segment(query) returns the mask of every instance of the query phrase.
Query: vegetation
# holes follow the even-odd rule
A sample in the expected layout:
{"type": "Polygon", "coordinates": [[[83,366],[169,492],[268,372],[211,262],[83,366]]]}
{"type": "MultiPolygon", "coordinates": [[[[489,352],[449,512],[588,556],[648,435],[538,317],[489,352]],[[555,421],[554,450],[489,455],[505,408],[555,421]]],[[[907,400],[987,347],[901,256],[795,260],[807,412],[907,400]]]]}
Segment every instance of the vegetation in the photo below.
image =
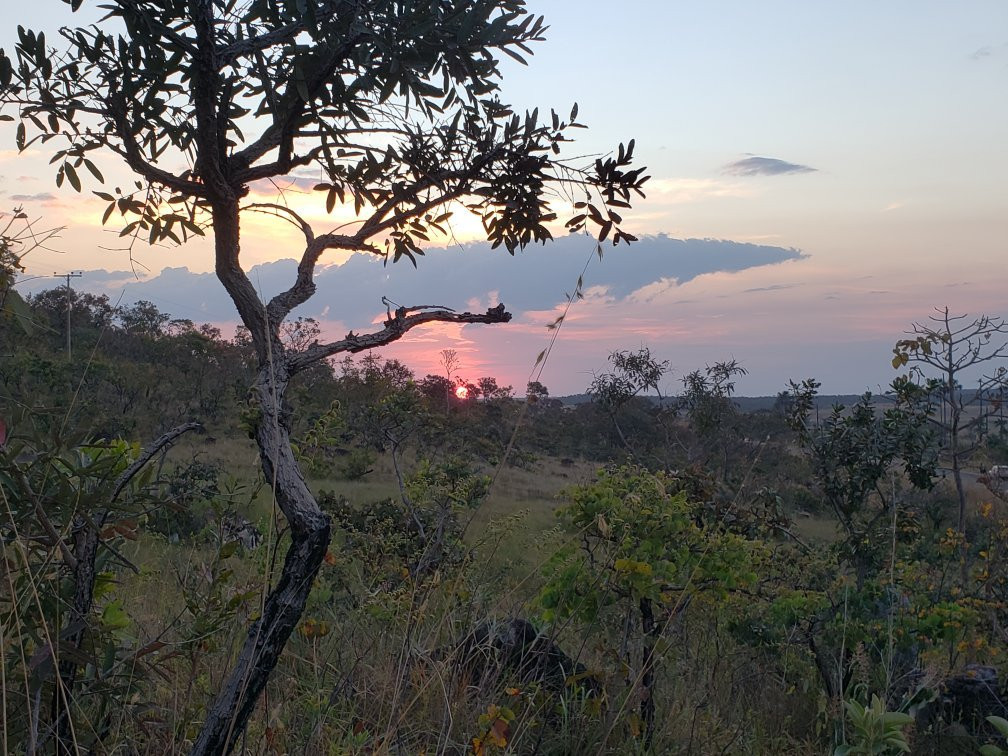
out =
{"type": "Polygon", "coordinates": [[[504,324],[511,317],[502,304],[480,313],[389,303],[381,329],[328,342],[318,322],[290,316],[315,293],[315,267],[329,250],[355,250],[414,264],[459,208],[479,216],[490,243],[509,252],[551,238],[550,224],[569,207],[568,230],[594,232],[593,244],[633,242],[620,216],[648,179],[633,163],[634,142],[581,166],[564,155],[578,112],[516,115],[499,97],[501,54],[523,61],[546,27],[520,0],[296,0],[109,0],[100,26],[62,29],[62,52],[24,28],[12,53],[0,51],[0,105],[17,125],[17,146],[49,145],[58,185],[105,184],[98,162],[116,156],[136,175],[135,189],[96,190],[125,243],[178,244],[211,233],[216,272],[243,322],[234,335],[165,314],[147,301],[124,307],[66,287],[23,298],[15,289],[23,257],[47,238],[18,210],[0,228],[0,382],[0,676],[3,751],[38,753],[721,753],[995,753],[1003,743],[1005,706],[999,674],[1008,644],[1008,506],[997,474],[972,503],[961,469],[968,463],[988,468],[1008,444],[1004,428],[987,424],[1006,387],[1001,319],[944,317],[896,344],[894,368],[920,364],[882,396],[865,395],[818,420],[815,379],[790,384],[772,411],[742,412],[734,383],[747,369],[733,360],[686,372],[679,392],[664,388],[670,364],[644,349],[614,353],[587,389],[592,401],[570,407],[532,379],[519,399],[493,376],[467,376],[455,351],[441,351],[443,374],[420,376],[372,351],[429,322],[504,324]],[[286,290],[262,301],[241,264],[240,229],[250,212],[289,221],[305,238],[296,277],[286,290]],[[258,201],[254,188],[312,167],[327,211],[353,206],[356,222],[322,234],[282,201],[258,201]],[[972,416],[959,381],[964,369],[991,366],[973,397],[987,407],[972,416]],[[943,452],[952,460],[954,491],[938,476],[943,452]]]}
{"type": "MultiPolygon", "coordinates": [[[[537,751],[811,753],[942,752],[999,745],[988,718],[1000,716],[997,674],[1004,659],[1008,509],[992,492],[973,488],[965,539],[958,534],[958,493],[939,474],[938,397],[923,383],[900,378],[886,397],[867,396],[814,422],[815,380],[793,384],[772,410],[741,412],[722,382],[697,380],[722,368],[694,373],[677,394],[634,393],[614,407],[595,378],[592,402],[566,406],[540,384],[523,401],[491,377],[469,377],[456,365],[451,380],[473,389],[465,400],[444,389],[445,376],[416,377],[406,365],[371,354],[321,363],[290,385],[292,449],[336,535],[286,651],[238,743],[244,749],[418,752],[442,749],[537,751]],[[998,696],[967,695],[972,680],[998,696]],[[962,581],[963,550],[972,565],[962,581]]],[[[4,419],[0,485],[4,498],[6,735],[9,747],[53,751],[61,738],[75,747],[187,752],[196,742],[203,709],[241,645],[242,624],[257,615],[290,535],[276,517],[268,482],[253,462],[255,446],[226,439],[253,432],[258,415],[245,387],[256,380],[255,351],[242,329],[229,340],[212,328],[175,320],[148,304],[118,308],[93,295],[73,293],[72,333],[89,362],[65,361],[65,287],[26,299],[32,336],[11,316],[2,325],[4,419]]],[[[612,357],[613,371],[667,363],[639,352],[612,357]]],[[[303,319],[283,338],[315,340],[317,324],[303,319]]],[[[1003,443],[995,426],[974,460],[1003,443]]]]}
{"type": "Polygon", "coordinates": [[[294,3],[177,2],[173,0],[116,0],[106,6],[102,26],[63,28],[64,51],[51,49],[43,34],[21,28],[14,54],[0,53],[0,104],[17,111],[17,148],[55,140],[56,183],[81,191],[83,168],[101,185],[104,176],[92,159],[111,154],[121,159],[137,177],[134,191],[96,192],[108,205],[103,220],[121,216],[123,238],[181,244],[193,235],[213,234],[216,273],[248,331],[255,361],[253,432],[267,481],[290,528],[291,541],[276,587],[266,598],[230,676],[208,713],[194,753],[231,751],[302,612],[331,539],[330,522],[305,484],[292,448],[284,404],[291,379],[332,355],[381,347],[425,322],[500,323],[511,319],[502,304],[481,314],[457,313],[445,307],[397,307],[379,331],[295,349],[280,337],[286,318],[315,293],[314,271],[328,250],[366,251],[394,262],[405,256],[415,265],[432,233],[447,234],[446,224],[456,206],[478,215],[492,244],[510,251],[549,239],[557,184],[585,198],[568,224],[574,230],[595,223],[601,240],[632,241],[614,208],[627,207],[646,179],[641,168],[631,169],[633,143],[584,167],[558,156],[570,130],[578,126],[576,105],[565,120],[554,111],[541,123],[537,110],[521,118],[499,99],[499,54],[521,58],[542,36],[544,19],[530,15],[521,0],[406,4],[389,1],[300,0],[294,3]],[[305,236],[297,276],[288,289],[263,302],[240,263],[240,222],[251,213],[268,213],[291,223],[305,236]],[[286,203],[248,200],[252,184],[284,177],[312,165],[327,179],[316,184],[328,209],[351,202],[358,219],[353,233],[318,233],[286,203]]]}

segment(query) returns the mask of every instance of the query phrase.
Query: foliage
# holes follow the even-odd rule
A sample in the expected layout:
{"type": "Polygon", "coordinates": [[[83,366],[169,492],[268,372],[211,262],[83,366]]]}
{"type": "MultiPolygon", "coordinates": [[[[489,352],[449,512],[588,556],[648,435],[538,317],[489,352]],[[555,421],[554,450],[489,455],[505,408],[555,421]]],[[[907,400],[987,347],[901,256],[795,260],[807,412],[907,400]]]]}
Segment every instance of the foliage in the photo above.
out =
{"type": "Polygon", "coordinates": [[[137,476],[133,464],[139,453],[138,446],[124,442],[85,443],[83,439],[51,437],[36,432],[28,418],[14,425],[5,443],[0,444],[0,495],[5,509],[1,522],[5,592],[0,593],[0,625],[4,626],[3,666],[11,687],[5,686],[4,737],[31,752],[67,748],[71,738],[77,748],[99,748],[119,718],[136,716],[140,709],[131,705],[169,655],[160,653],[163,645],[143,645],[126,606],[118,596],[116,573],[124,568],[137,569],[120,554],[124,541],[137,539],[144,512],[156,504],[149,468],[137,476]]]}
{"type": "Polygon", "coordinates": [[[573,619],[589,627],[601,627],[604,636],[619,627],[633,628],[638,661],[632,664],[625,634],[622,648],[612,648],[613,654],[631,670],[632,689],[640,688],[640,730],[649,746],[655,727],[654,673],[659,657],[658,640],[696,595],[706,593],[723,596],[756,580],[751,568],[751,545],[736,535],[698,524],[696,503],[689,501],[678,479],[670,475],[627,466],[600,471],[595,483],[570,489],[566,494],[567,504],[556,512],[578,547],[568,546],[553,558],[553,572],[539,597],[546,621],[573,619]]]}
{"type": "Polygon", "coordinates": [[[468,557],[469,550],[463,540],[470,513],[486,498],[489,479],[475,473],[468,465],[456,459],[441,464],[423,463],[410,475],[406,477],[401,498],[383,500],[361,508],[334,494],[323,492],[319,499],[346,534],[346,545],[355,560],[359,560],[371,586],[383,586],[387,589],[400,584],[404,577],[427,578],[437,571],[455,568],[468,557]]]}
{"type": "Polygon", "coordinates": [[[854,698],[845,702],[847,717],[851,727],[851,743],[838,746],[834,752],[834,756],[862,756],[907,753],[911,750],[903,732],[904,728],[913,722],[913,717],[905,713],[887,711],[883,700],[873,694],[870,705],[864,706],[854,698]]]}
{"type": "MultiPolygon", "coordinates": [[[[987,720],[998,732],[1003,739],[1008,740],[1008,721],[1001,717],[993,716],[988,716],[987,720]]],[[[981,756],[1004,756],[1008,751],[992,744],[988,744],[980,747],[980,752],[981,756]]]]}
{"type": "Polygon", "coordinates": [[[813,379],[791,384],[792,399],[790,421],[811,458],[815,478],[824,499],[835,515],[843,532],[841,560],[854,568],[860,582],[880,563],[889,540],[885,535],[896,521],[898,529],[914,516],[896,490],[894,467],[899,466],[910,485],[919,489],[932,488],[937,462],[937,444],[928,422],[931,407],[927,393],[905,378],[892,383],[892,403],[879,412],[871,394],[867,393],[850,409],[837,405],[819,427],[810,425],[808,418],[818,387],[813,379]],[[891,486],[885,486],[886,478],[893,478],[891,486]]]}

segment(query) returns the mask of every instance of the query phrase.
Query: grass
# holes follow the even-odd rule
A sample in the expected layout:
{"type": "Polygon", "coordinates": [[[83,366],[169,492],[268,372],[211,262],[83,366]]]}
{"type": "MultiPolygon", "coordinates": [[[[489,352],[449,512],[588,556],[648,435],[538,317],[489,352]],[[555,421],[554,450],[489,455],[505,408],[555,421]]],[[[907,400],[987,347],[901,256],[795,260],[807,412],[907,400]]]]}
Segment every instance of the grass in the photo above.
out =
{"type": "MultiPolygon", "coordinates": [[[[542,580],[542,567],[564,537],[556,528],[557,495],[566,487],[591,481],[595,465],[543,459],[527,468],[503,468],[487,500],[473,514],[466,534],[473,556],[463,575],[424,587],[394,591],[357,590],[357,603],[347,603],[333,568],[324,566],[305,618],[327,622],[330,630],[318,637],[294,634],[248,732],[249,753],[279,753],[290,747],[315,753],[415,753],[436,743],[444,752],[463,753],[478,733],[480,717],[494,706],[507,705],[518,713],[508,752],[532,752],[548,718],[550,733],[539,753],[595,752],[607,729],[616,747],[598,753],[634,753],[633,718],[614,724],[606,718],[619,708],[619,701],[592,714],[587,701],[563,701],[563,711],[547,713],[539,693],[517,689],[510,680],[470,681],[459,677],[458,662],[446,649],[480,618],[526,615],[542,580]]],[[[771,679],[753,650],[734,643],[713,606],[696,605],[683,618],[682,629],[671,630],[659,692],[664,713],[659,733],[666,753],[748,753],[815,754],[820,742],[793,740],[789,733],[814,731],[819,715],[813,697],[798,704],[789,678],[771,679]],[[767,727],[773,710],[781,716],[777,726],[767,727]]],[[[144,568],[139,576],[124,574],[115,594],[128,606],[142,646],[168,628],[181,635],[183,622],[177,618],[186,598],[209,590],[216,549],[210,544],[173,544],[144,535],[125,554],[144,568]]],[[[160,737],[166,751],[182,751],[200,719],[201,710],[231,664],[258,603],[254,598],[208,637],[207,646],[190,647],[158,689],[155,704],[164,727],[160,737]]],[[[308,481],[312,491],[331,490],[362,506],[400,493],[390,458],[382,456],[365,479],[356,482],[318,476],[308,481]]],[[[174,450],[176,459],[199,457],[221,463],[229,473],[244,480],[258,475],[258,457],[252,441],[231,440],[208,444],[195,439],[174,450]]],[[[231,574],[224,596],[262,585],[266,549],[227,562],[231,574]]],[[[819,514],[795,519],[795,533],[810,545],[834,542],[837,536],[833,519],[819,514]]],[[[577,634],[562,635],[562,644],[598,670],[613,666],[600,648],[579,645],[577,634]]],[[[253,520],[266,518],[272,499],[265,487],[251,505],[253,520]]],[[[623,682],[614,678],[606,682],[617,691],[623,682]]]]}

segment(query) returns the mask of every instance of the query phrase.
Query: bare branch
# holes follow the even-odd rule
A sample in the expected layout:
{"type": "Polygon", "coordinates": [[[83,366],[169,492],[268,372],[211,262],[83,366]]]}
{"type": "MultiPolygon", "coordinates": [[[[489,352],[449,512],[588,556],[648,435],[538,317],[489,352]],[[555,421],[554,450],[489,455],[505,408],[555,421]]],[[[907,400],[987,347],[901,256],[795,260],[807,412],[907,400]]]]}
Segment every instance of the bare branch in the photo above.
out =
{"type": "Polygon", "coordinates": [[[222,65],[227,65],[243,57],[250,56],[263,51],[274,45],[290,41],[307,28],[303,22],[284,26],[267,33],[252,38],[237,41],[222,48],[217,55],[222,65]]]}
{"type": "Polygon", "coordinates": [[[109,143],[108,147],[124,158],[131,169],[150,181],[167,187],[174,191],[202,198],[207,197],[207,187],[201,183],[183,178],[153,165],[145,159],[139,145],[129,128],[129,118],[125,99],[120,93],[108,100],[108,113],[112,118],[116,132],[122,144],[121,149],[109,143]]]}
{"type": "Polygon", "coordinates": [[[292,374],[305,369],[315,362],[342,352],[354,353],[382,346],[397,340],[413,328],[422,324],[435,322],[456,323],[483,323],[488,324],[509,322],[513,316],[507,311],[502,303],[480,315],[468,312],[456,313],[444,309],[398,308],[390,319],[385,321],[385,327],[380,331],[368,334],[358,335],[351,332],[341,340],[322,345],[317,345],[290,357],[289,366],[292,374]]]}
{"type": "Polygon", "coordinates": [[[314,276],[315,267],[323,252],[330,249],[339,249],[351,251],[362,251],[380,254],[378,249],[354,237],[332,233],[328,233],[315,237],[310,226],[293,211],[283,208],[295,223],[299,222],[306,237],[307,244],[298,267],[297,277],[293,285],[287,290],[273,297],[267,307],[268,318],[273,327],[278,327],[284,318],[296,307],[308,300],[316,291],[314,276]]]}
{"type": "Polygon", "coordinates": [[[141,454],[118,478],[110,498],[110,502],[114,502],[136,474],[155,456],[161,451],[172,444],[181,436],[190,431],[202,428],[201,424],[193,421],[173,428],[158,438],[145,448],[141,454]]]}
{"type": "MultiPolygon", "coordinates": [[[[301,155],[290,155],[285,159],[279,159],[269,163],[257,165],[235,171],[232,175],[233,180],[238,183],[247,183],[261,179],[281,176],[285,175],[295,168],[308,165],[316,161],[323,150],[321,146],[317,146],[306,153],[301,155]]],[[[280,143],[279,136],[270,149],[278,147],[280,143]]]]}

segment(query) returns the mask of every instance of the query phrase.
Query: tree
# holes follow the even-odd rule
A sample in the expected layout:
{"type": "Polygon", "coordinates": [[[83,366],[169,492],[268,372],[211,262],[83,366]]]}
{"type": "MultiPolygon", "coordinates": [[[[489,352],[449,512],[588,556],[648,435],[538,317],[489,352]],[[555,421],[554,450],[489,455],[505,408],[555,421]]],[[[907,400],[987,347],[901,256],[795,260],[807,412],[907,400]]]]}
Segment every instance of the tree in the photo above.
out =
{"type": "Polygon", "coordinates": [[[791,411],[788,420],[810,457],[817,486],[836,517],[842,536],[838,543],[841,560],[855,571],[859,589],[883,557],[888,542],[886,533],[898,517],[907,521],[912,515],[893,484],[891,495],[886,492],[885,480],[899,466],[913,488],[927,490],[932,487],[937,457],[935,440],[928,423],[931,406],[927,392],[905,378],[892,382],[893,405],[879,412],[871,393],[866,393],[850,409],[838,404],[820,425],[813,426],[807,421],[820,384],[813,379],[790,383],[791,411]]]}
{"type": "Polygon", "coordinates": [[[1001,318],[982,315],[968,322],[969,315],[950,315],[948,307],[936,310],[937,314],[930,316],[929,323],[914,323],[907,339],[899,340],[894,347],[893,367],[897,369],[912,363],[917,374],[926,380],[927,387],[941,401],[942,417],[931,419],[941,431],[944,447],[949,456],[959,504],[958,527],[960,534],[965,534],[966,491],[962,476],[962,464],[977,450],[987,419],[995,413],[1008,383],[1008,372],[1003,365],[997,366],[991,374],[979,376],[976,390],[964,389],[961,383],[965,374],[981,371],[985,365],[1008,356],[1008,324],[1001,318]],[[928,377],[926,371],[935,371],[939,377],[928,377]]]}
{"type": "Polygon", "coordinates": [[[454,376],[460,365],[460,359],[455,349],[443,349],[440,353],[440,364],[444,369],[447,382],[447,387],[444,394],[445,410],[446,416],[450,408],[450,405],[454,390],[456,386],[456,380],[454,376]]]}
{"type": "Polygon", "coordinates": [[[601,648],[622,637],[620,652],[611,654],[621,660],[624,674],[639,701],[640,718],[646,749],[651,750],[656,718],[656,668],[662,655],[658,643],[677,616],[684,611],[695,595],[718,594],[748,586],[757,578],[752,572],[754,545],[716,525],[703,526],[700,505],[689,500],[682,478],[667,472],[652,473],[640,467],[627,466],[600,470],[596,481],[565,491],[565,503],[556,516],[576,536],[553,557],[556,570],[540,595],[546,621],[579,620],[602,631],[601,648]],[[637,660],[631,658],[631,647],[638,646],[637,660]]]}
{"type": "Polygon", "coordinates": [[[528,383],[526,389],[526,398],[529,403],[536,403],[549,398],[549,393],[548,388],[539,381],[537,380],[528,383]]]}
{"type": "MultiPolygon", "coordinates": [[[[259,366],[252,393],[258,406],[253,429],[264,473],[290,526],[291,542],[281,573],[195,743],[194,754],[229,752],[240,735],[301,613],[330,539],[330,524],[307,487],[291,449],[284,395],[291,379],[321,359],[386,345],[426,322],[501,323],[511,319],[502,304],[483,313],[457,313],[441,307],[396,307],[377,331],[291,351],[279,334],[287,315],[315,294],[314,271],[324,252],[336,249],[368,252],[394,262],[405,256],[415,265],[431,233],[444,233],[453,209],[463,207],[480,217],[489,241],[510,251],[552,238],[547,224],[558,218],[550,200],[579,195],[568,229],[597,228],[599,241],[632,241],[618,212],[645,183],[644,168],[632,168],[633,142],[583,168],[559,156],[578,115],[515,114],[499,97],[500,53],[522,60],[546,29],[542,18],[528,14],[523,0],[210,0],[108,0],[102,26],[61,29],[65,50],[53,51],[42,34],[20,28],[15,52],[0,54],[0,105],[17,113],[17,148],[52,142],[57,184],[81,191],[83,171],[104,182],[93,157],[111,154],[123,160],[138,178],[133,191],[96,192],[107,203],[105,222],[118,213],[128,242],[181,242],[212,232],[216,273],[248,330],[259,366]],[[249,213],[268,213],[292,224],[305,237],[296,276],[288,289],[263,302],[241,264],[241,220],[249,213]],[[250,201],[250,185],[312,169],[324,179],[315,184],[330,211],[339,203],[352,204],[357,216],[352,232],[318,232],[288,204],[250,201]]],[[[64,0],[76,11],[85,0],[64,0]]]]}
{"type": "Polygon", "coordinates": [[[669,369],[669,361],[659,361],[652,357],[647,347],[641,347],[637,352],[617,351],[610,354],[608,359],[613,366],[613,372],[594,375],[593,379],[587,390],[593,401],[600,405],[609,416],[622,444],[630,454],[635,456],[635,452],[618,420],[619,411],[635,397],[644,392],[652,391],[656,394],[660,404],[663,398],[660,388],[660,382],[669,369]]]}

